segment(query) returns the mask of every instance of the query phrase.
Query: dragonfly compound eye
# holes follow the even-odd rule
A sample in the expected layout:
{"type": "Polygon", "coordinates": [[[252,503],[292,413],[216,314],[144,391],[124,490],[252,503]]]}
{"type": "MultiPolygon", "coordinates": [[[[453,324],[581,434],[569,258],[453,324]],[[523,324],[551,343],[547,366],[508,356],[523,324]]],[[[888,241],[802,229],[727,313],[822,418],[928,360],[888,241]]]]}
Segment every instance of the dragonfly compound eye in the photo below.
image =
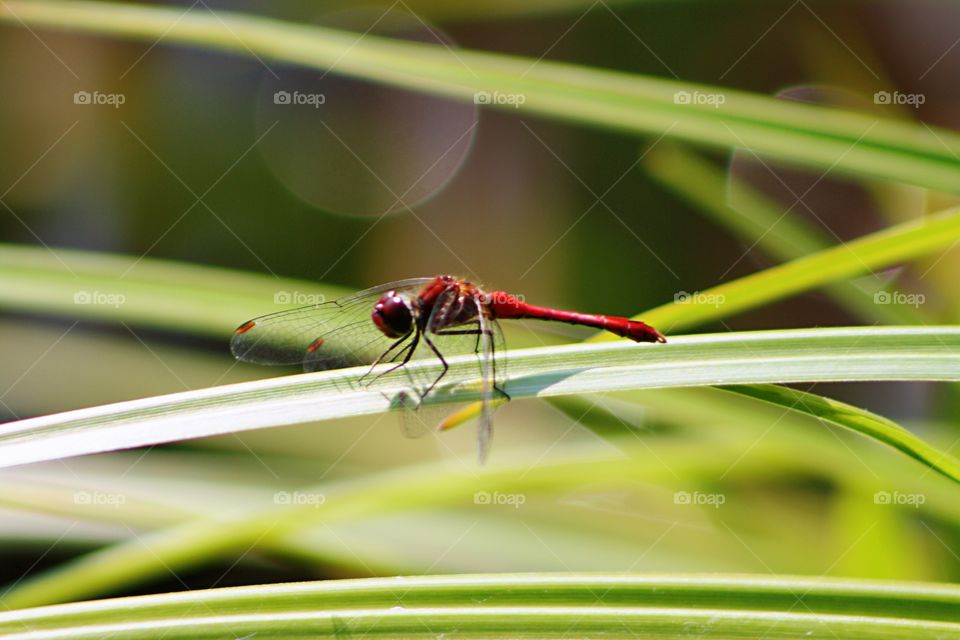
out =
{"type": "Polygon", "coordinates": [[[391,290],[383,294],[374,307],[372,319],[377,328],[389,338],[399,338],[412,331],[413,317],[406,299],[391,290]]]}

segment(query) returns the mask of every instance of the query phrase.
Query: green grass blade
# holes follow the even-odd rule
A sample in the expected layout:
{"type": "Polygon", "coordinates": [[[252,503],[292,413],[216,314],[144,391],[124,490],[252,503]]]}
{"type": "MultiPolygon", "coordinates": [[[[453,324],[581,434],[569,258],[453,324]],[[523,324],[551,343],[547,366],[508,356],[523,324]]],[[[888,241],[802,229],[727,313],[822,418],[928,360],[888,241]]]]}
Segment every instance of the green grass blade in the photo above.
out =
{"type": "Polygon", "coordinates": [[[835,425],[847,428],[899,450],[931,467],[946,467],[951,477],[960,478],[960,465],[949,455],[939,451],[891,420],[845,403],[818,395],[782,386],[765,385],[737,385],[719,386],[720,389],[784,407],[790,410],[812,416],[835,425]]]}
{"type": "Polygon", "coordinates": [[[679,144],[661,143],[644,155],[642,162],[648,173],[667,189],[690,203],[715,223],[726,228],[749,245],[755,244],[775,258],[785,261],[821,250],[833,243],[831,239],[797,216],[784,212],[784,207],[730,173],[719,168],[699,155],[679,144]],[[737,191],[738,206],[734,208],[728,202],[731,188],[737,191]]]}
{"type": "MultiPolygon", "coordinates": [[[[738,203],[735,210],[728,202],[728,181],[735,179],[702,158],[678,145],[660,144],[644,156],[644,163],[650,175],[667,188],[689,202],[712,220],[728,229],[750,247],[755,246],[769,256],[780,262],[786,262],[825,250],[834,242],[814,227],[743,182],[736,184],[738,203]]],[[[897,304],[876,305],[873,293],[866,292],[851,282],[842,281],[826,285],[825,291],[840,307],[869,322],[879,322],[889,324],[919,324],[919,314],[909,307],[897,304]]]]}
{"type": "MultiPolygon", "coordinates": [[[[948,249],[960,241],[960,209],[953,208],[921,219],[893,226],[846,243],[702,291],[700,295],[686,302],[672,302],[637,315],[666,334],[723,318],[833,282],[884,268],[935,251],[948,249]]],[[[589,341],[604,341],[612,339],[608,334],[598,334],[589,341]]]]}
{"type": "MultiPolygon", "coordinates": [[[[557,458],[546,463],[530,452],[520,451],[481,469],[463,465],[451,467],[448,462],[408,466],[299,489],[305,495],[323,495],[325,499],[320,509],[310,505],[245,504],[241,512],[212,509],[208,518],[195,520],[115,544],[19,582],[0,599],[0,605],[10,608],[30,607],[101,595],[154,578],[241,554],[255,546],[264,547],[283,542],[289,534],[319,522],[328,527],[356,518],[377,517],[394,512],[420,512],[426,507],[474,505],[476,491],[530,494],[542,490],[558,496],[589,483],[594,486],[628,487],[653,482],[669,485],[679,477],[695,482],[697,477],[712,478],[731,469],[730,462],[736,460],[736,478],[765,478],[772,467],[782,475],[793,473],[806,477],[812,472],[822,471],[832,478],[829,448],[824,456],[803,456],[804,448],[771,447],[758,442],[752,451],[763,454],[743,458],[744,442],[739,439],[720,439],[707,448],[691,448],[688,442],[671,447],[667,442],[658,446],[659,454],[631,440],[619,456],[607,451],[585,451],[582,446],[561,449],[557,458]],[[670,455],[670,466],[664,465],[660,455],[670,455]]],[[[916,479],[912,469],[906,477],[916,479]]]]}
{"type": "Polygon", "coordinates": [[[302,65],[470,102],[478,92],[522,96],[523,104],[492,102],[495,107],[645,135],[665,135],[718,148],[746,147],[759,154],[808,167],[913,184],[951,193],[960,193],[960,135],[953,132],[844,110],[775,99],[733,90],[546,61],[467,50],[453,51],[444,46],[402,41],[227,12],[194,11],[118,3],[8,0],[0,6],[0,19],[16,26],[56,28],[156,42],[187,44],[302,65]],[[713,96],[713,102],[682,101],[683,96],[713,96]]]}
{"type": "Polygon", "coordinates": [[[0,244],[0,306],[20,311],[57,314],[72,318],[127,323],[167,330],[173,329],[198,334],[227,338],[235,327],[251,317],[297,305],[296,299],[308,296],[312,300],[343,295],[347,291],[332,286],[173,261],[66,249],[0,244]],[[96,303],[115,299],[116,304],[96,303]]]}
{"type": "MultiPolygon", "coordinates": [[[[733,333],[676,337],[667,345],[637,345],[632,343],[584,344],[510,351],[506,390],[516,399],[632,389],[757,383],[862,380],[960,380],[960,327],[906,328],[847,328],[733,333]]],[[[131,401],[9,423],[0,436],[0,467],[252,429],[390,411],[400,393],[408,391],[406,376],[386,376],[365,388],[351,390],[366,367],[269,379],[131,401]]],[[[456,402],[476,400],[478,383],[475,359],[467,355],[449,359],[450,371],[427,402],[456,402]]],[[[410,369],[439,373],[439,364],[429,361],[408,365],[410,369]]]]}
{"type": "MultiPolygon", "coordinates": [[[[661,415],[694,411],[693,421],[712,425],[693,439],[647,436],[643,442],[622,432],[616,444],[630,460],[609,469],[609,459],[598,460],[591,447],[563,445],[552,453],[578,460],[577,480],[610,487],[655,486],[666,490],[687,489],[702,482],[715,491],[767,481],[773,472],[777,478],[821,478],[841,493],[869,503],[869,496],[893,486],[906,493],[923,493],[927,498],[918,516],[960,527],[960,511],[955,502],[956,486],[941,476],[919,474],[916,461],[875,446],[837,447],[837,439],[823,437],[801,414],[776,412],[777,405],[764,406],[741,397],[708,389],[660,390],[645,393],[644,406],[661,415]],[[714,403],[686,402],[682,396],[711,392],[714,403]],[[777,433],[757,443],[755,438],[775,421],[777,433]],[[863,473],[864,468],[883,469],[882,479],[863,473]],[[734,414],[723,405],[747,406],[750,410],[734,414]],[[743,455],[749,449],[749,461],[741,466],[743,455]],[[683,471],[680,481],[669,470],[683,471]]],[[[32,466],[4,472],[0,505],[33,514],[55,514],[71,521],[121,522],[138,531],[171,526],[195,518],[206,518],[233,505],[248,506],[268,502],[268,493],[248,487],[250,466],[231,465],[236,474],[214,476],[208,481],[190,477],[175,508],[164,502],[160,487],[172,468],[200,468],[200,473],[217,470],[218,464],[204,462],[201,454],[169,451],[152,453],[147,464],[137,464],[137,473],[118,478],[114,470],[125,470],[134,459],[125,454],[91,457],[79,469],[72,463],[69,472],[57,465],[38,479],[32,466]],[[101,490],[105,484],[113,494],[125,496],[122,508],[76,503],[76,492],[101,490]],[[85,470],[97,468],[98,462],[110,467],[91,478],[85,470]],[[219,496],[234,495],[228,502],[219,496]]],[[[208,549],[206,563],[215,563],[242,553],[255,541],[259,552],[293,554],[305,562],[355,572],[376,572],[382,575],[422,572],[434,559],[422,565],[405,563],[405,540],[394,528],[387,540],[378,536],[353,541],[347,554],[337,542],[370,518],[382,532],[384,518],[394,526],[407,522],[416,540],[431,536],[459,513],[461,526],[468,526],[478,515],[463,505],[472,505],[472,492],[491,489],[485,475],[478,484],[462,488],[458,497],[447,497],[443,504],[404,505],[405,513],[386,514],[371,494],[338,495],[337,500],[369,501],[369,511],[335,525],[329,513],[316,512],[321,521],[302,516],[297,529],[279,537],[271,536],[228,548],[208,549]],[[394,550],[392,562],[378,552],[386,545],[394,550]]],[[[105,590],[69,591],[77,585],[91,586],[113,574],[112,567],[138,565],[128,556],[118,563],[102,563],[107,553],[96,552],[82,561],[20,583],[15,599],[21,601],[32,591],[45,599],[28,601],[31,606],[87,598],[131,586],[115,583],[105,590]],[[99,562],[85,562],[99,556],[99,562]]],[[[551,480],[548,484],[530,470],[532,460],[538,460],[537,467],[554,463],[554,456],[545,461],[541,450],[511,450],[509,458],[519,463],[510,485],[498,487],[501,492],[524,495],[528,504],[553,504],[553,498],[579,487],[551,480]]],[[[619,536],[619,516],[610,514],[616,525],[598,517],[549,525],[548,532],[560,525],[592,536],[605,554],[625,543],[632,549],[619,559],[631,558],[636,540],[629,533],[626,541],[619,536]]],[[[516,558],[518,549],[529,549],[536,556],[546,540],[510,539],[508,533],[504,542],[516,558]]],[[[701,547],[702,539],[681,537],[666,541],[657,549],[669,549],[679,544],[678,553],[691,552],[701,547]]],[[[782,572],[798,571],[782,555],[796,556],[787,549],[764,560],[782,572]]],[[[429,496],[432,490],[419,484],[411,486],[389,476],[389,485],[394,492],[400,484],[410,495],[429,496]]],[[[504,557],[495,545],[487,550],[474,549],[479,565],[504,557]]],[[[441,472],[446,484],[459,482],[457,474],[422,466],[423,478],[441,472]]],[[[140,546],[160,573],[171,562],[140,546]]],[[[301,488],[315,480],[315,473],[278,489],[301,488]]],[[[265,465],[289,467],[292,460],[264,458],[265,465]]],[[[537,528],[537,515],[524,512],[523,522],[537,528]]],[[[273,523],[278,519],[273,511],[260,515],[262,521],[273,523]]],[[[606,406],[615,399],[608,396],[596,400],[606,406]]],[[[451,567],[459,566],[455,555],[447,557],[451,567]]],[[[316,488],[326,496],[332,487],[316,488]]],[[[499,455],[496,471],[503,472],[499,455]]],[[[825,567],[835,558],[825,558],[825,567]]],[[[442,571],[444,562],[433,568],[442,571]]]]}
{"type": "Polygon", "coordinates": [[[331,637],[362,633],[365,637],[436,637],[440,635],[535,637],[601,636],[615,638],[690,638],[690,633],[721,638],[757,638],[775,629],[777,638],[837,637],[905,640],[956,637],[959,633],[960,590],[956,586],[904,582],[717,575],[613,575],[573,574],[493,574],[481,576],[431,576],[318,582],[232,588],[114,599],[0,613],[0,638],[188,638],[261,636],[280,638],[331,637]]]}

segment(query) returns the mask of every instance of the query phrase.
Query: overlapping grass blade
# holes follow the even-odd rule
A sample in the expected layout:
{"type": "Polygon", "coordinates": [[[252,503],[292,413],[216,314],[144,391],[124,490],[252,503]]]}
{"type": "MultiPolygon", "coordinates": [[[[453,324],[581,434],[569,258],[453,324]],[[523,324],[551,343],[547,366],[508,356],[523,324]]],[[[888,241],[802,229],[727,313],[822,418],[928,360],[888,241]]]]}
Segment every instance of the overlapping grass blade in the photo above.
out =
{"type": "Polygon", "coordinates": [[[719,148],[744,147],[756,153],[800,165],[844,173],[913,184],[950,193],[960,193],[960,135],[950,131],[850,111],[781,100],[728,89],[527,58],[448,48],[444,45],[402,41],[221,11],[215,13],[119,3],[8,0],[0,6],[0,19],[16,26],[54,28],[154,42],[187,44],[317,68],[460,100],[483,102],[515,112],[540,115],[643,135],[665,135],[719,148]]]}
{"type": "MultiPolygon", "coordinates": [[[[830,283],[882,269],[933,251],[950,250],[960,239],[960,209],[954,208],[924,218],[893,226],[857,239],[705,290],[686,300],[674,301],[647,311],[637,316],[667,334],[723,318],[830,283]]],[[[590,341],[603,341],[612,339],[608,334],[597,334],[590,341]]]]}
{"type": "MultiPolygon", "coordinates": [[[[661,144],[644,156],[644,163],[650,174],[666,187],[695,206],[699,211],[726,228],[748,246],[757,248],[776,261],[784,263],[828,249],[833,241],[803,219],[775,203],[747,184],[731,182],[735,177],[726,175],[704,159],[678,145],[661,144]],[[735,210],[728,202],[728,188],[736,188],[738,204],[735,210]]],[[[873,292],[866,292],[847,280],[825,285],[824,289],[836,304],[869,323],[876,321],[888,324],[918,324],[918,313],[909,307],[898,304],[877,304],[873,292]]]]}

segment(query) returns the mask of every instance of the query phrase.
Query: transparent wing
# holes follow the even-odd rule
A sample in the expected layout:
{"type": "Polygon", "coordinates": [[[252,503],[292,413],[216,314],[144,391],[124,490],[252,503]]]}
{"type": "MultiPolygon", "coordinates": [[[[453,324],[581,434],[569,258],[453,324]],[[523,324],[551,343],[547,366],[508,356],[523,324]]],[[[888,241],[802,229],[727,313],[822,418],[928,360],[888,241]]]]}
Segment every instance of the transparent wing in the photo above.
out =
{"type": "Polygon", "coordinates": [[[478,323],[481,333],[478,354],[482,381],[481,394],[481,408],[478,420],[478,462],[483,465],[489,452],[493,431],[492,415],[494,394],[502,394],[506,371],[505,341],[499,324],[485,312],[478,315],[478,323]]]}
{"type": "Polygon", "coordinates": [[[278,312],[253,319],[238,328],[231,341],[231,350],[234,356],[242,361],[268,365],[301,365],[308,371],[340,368],[371,363],[381,356],[396,340],[389,338],[379,331],[371,319],[374,305],[384,292],[393,289],[399,293],[416,295],[433,278],[416,278],[381,285],[330,302],[278,312]]]}

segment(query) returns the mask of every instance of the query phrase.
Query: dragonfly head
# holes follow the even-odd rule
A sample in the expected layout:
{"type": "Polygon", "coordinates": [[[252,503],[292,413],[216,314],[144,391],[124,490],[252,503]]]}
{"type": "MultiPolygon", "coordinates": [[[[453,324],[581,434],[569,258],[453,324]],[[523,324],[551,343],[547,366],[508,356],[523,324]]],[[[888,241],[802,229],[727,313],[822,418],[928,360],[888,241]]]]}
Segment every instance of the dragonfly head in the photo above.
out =
{"type": "Polygon", "coordinates": [[[399,295],[394,289],[384,293],[374,307],[372,319],[377,328],[389,338],[399,338],[409,333],[413,327],[414,314],[411,301],[406,297],[399,295]]]}

